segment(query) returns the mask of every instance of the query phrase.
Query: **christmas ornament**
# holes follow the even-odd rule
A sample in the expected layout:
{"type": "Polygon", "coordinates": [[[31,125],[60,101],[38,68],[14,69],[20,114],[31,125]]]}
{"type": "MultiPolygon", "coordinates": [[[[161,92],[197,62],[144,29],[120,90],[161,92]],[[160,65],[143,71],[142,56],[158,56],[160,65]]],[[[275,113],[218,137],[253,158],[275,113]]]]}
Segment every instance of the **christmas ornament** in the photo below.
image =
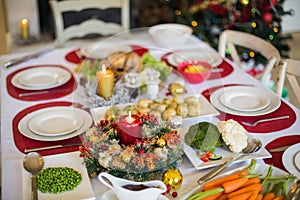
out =
{"type": "Polygon", "coordinates": [[[249,4],[249,0],[241,0],[239,1],[242,5],[247,6],[249,4]]]}
{"type": "Polygon", "coordinates": [[[166,186],[168,186],[172,189],[174,190],[178,188],[182,183],[183,179],[181,172],[177,169],[168,169],[163,175],[162,180],[166,186]]]}
{"type": "Polygon", "coordinates": [[[163,138],[159,138],[156,142],[156,144],[160,147],[164,147],[166,144],[166,140],[163,138]]]}
{"type": "Polygon", "coordinates": [[[270,12],[266,12],[268,13],[264,13],[262,16],[262,20],[266,23],[268,23],[272,22],[273,18],[273,16],[270,12]]]}

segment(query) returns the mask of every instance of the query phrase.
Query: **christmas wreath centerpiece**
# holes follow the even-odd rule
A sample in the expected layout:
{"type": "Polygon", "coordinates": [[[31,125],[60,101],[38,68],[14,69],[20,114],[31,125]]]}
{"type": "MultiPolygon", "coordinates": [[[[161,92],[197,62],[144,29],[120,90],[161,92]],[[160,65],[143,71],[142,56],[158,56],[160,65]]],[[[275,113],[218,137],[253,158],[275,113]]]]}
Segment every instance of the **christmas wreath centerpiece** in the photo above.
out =
{"type": "Polygon", "coordinates": [[[129,111],[129,115],[123,116],[118,119],[102,120],[95,126],[86,131],[82,138],[82,145],[80,149],[82,155],[88,172],[90,176],[96,176],[99,172],[107,171],[113,175],[135,181],[143,181],[155,179],[160,179],[165,171],[176,166],[180,163],[183,153],[183,145],[176,130],[171,128],[168,123],[153,115],[149,114],[141,114],[131,115],[129,111]]]}

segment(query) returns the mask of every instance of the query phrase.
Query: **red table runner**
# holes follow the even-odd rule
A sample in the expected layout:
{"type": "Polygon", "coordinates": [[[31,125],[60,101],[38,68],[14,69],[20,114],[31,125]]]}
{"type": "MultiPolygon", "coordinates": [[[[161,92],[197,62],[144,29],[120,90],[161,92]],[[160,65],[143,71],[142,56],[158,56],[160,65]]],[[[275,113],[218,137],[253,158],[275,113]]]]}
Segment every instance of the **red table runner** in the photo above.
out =
{"type": "MultiPolygon", "coordinates": [[[[33,106],[27,108],[18,113],[14,118],[12,122],[12,127],[14,142],[18,150],[24,153],[24,150],[30,148],[35,148],[49,146],[55,145],[66,144],[77,142],[81,142],[81,140],[79,136],[63,140],[57,141],[41,141],[32,139],[27,137],[20,133],[18,129],[18,125],[20,120],[28,114],[34,111],[44,108],[56,106],[70,106],[73,104],[70,102],[49,102],[51,103],[46,103],[40,104],[33,106]]],[[[48,155],[78,151],[78,146],[75,146],[71,147],[67,147],[59,148],[48,150],[39,151],[40,154],[44,156],[48,155]]],[[[81,107],[80,105],[76,104],[77,107],[81,107]]]]}
{"type": "MultiPolygon", "coordinates": [[[[284,146],[288,146],[300,143],[300,135],[293,135],[289,136],[284,136],[276,139],[268,143],[265,147],[268,150],[284,146]]],[[[287,171],[284,166],[282,162],[282,158],[284,151],[279,151],[281,152],[270,152],[271,155],[272,153],[272,158],[270,158],[264,159],[265,163],[274,165],[274,166],[286,171],[287,171]]]]}
{"type": "MultiPolygon", "coordinates": [[[[82,60],[87,59],[87,58],[83,56],[81,57],[75,52],[79,51],[79,49],[75,49],[77,50],[74,50],[66,54],[65,59],[70,62],[76,64],[80,64],[82,60]]],[[[137,45],[130,45],[133,51],[137,53],[140,57],[141,56],[145,53],[148,52],[148,49],[145,48],[137,45]]]]}
{"type": "MultiPolygon", "coordinates": [[[[256,116],[239,116],[225,113],[220,111],[221,114],[217,117],[221,120],[225,120],[232,119],[239,122],[251,122],[266,118],[275,117],[285,115],[289,115],[289,118],[287,119],[280,120],[261,123],[255,126],[248,126],[241,123],[241,124],[247,131],[257,133],[269,133],[282,130],[288,128],[294,124],[296,120],[296,115],[292,108],[283,101],[281,99],[281,104],[279,108],[276,110],[268,114],[256,116]]],[[[210,102],[210,97],[211,93],[218,89],[222,87],[231,86],[235,85],[233,84],[229,85],[227,85],[214,87],[206,90],[202,92],[203,96],[205,96],[210,102]]]]}
{"type": "Polygon", "coordinates": [[[7,90],[10,96],[17,99],[25,101],[30,101],[45,100],[58,98],[62,97],[71,93],[76,89],[77,85],[77,84],[72,72],[68,69],[62,66],[56,65],[38,65],[34,66],[31,66],[20,69],[12,73],[7,76],[6,81],[7,90]],[[62,85],[57,87],[44,90],[26,90],[15,87],[12,83],[12,78],[18,73],[24,70],[32,68],[40,68],[42,67],[55,67],[62,68],[69,71],[71,74],[71,79],[66,83],[62,85]],[[19,95],[23,93],[32,92],[36,92],[39,91],[48,91],[48,93],[41,94],[35,95],[24,96],[20,97],[19,95]]]}

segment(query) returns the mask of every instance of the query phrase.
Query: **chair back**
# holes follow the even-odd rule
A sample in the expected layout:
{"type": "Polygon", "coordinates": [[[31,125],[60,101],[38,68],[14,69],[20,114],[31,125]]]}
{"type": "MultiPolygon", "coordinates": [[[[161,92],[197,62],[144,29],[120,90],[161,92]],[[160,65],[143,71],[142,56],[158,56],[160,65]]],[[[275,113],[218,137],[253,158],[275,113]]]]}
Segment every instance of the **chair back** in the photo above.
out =
{"type": "Polygon", "coordinates": [[[290,102],[300,109],[300,60],[290,59],[283,59],[278,67],[277,66],[273,72],[272,71],[272,76],[277,77],[274,80],[276,88],[276,94],[281,95],[284,86],[288,89],[288,96],[290,100],[290,102]]]}
{"type": "Polygon", "coordinates": [[[81,38],[88,35],[93,34],[97,34],[105,36],[115,34],[121,32],[130,30],[130,15],[129,0],[65,0],[61,1],[55,0],[49,0],[50,5],[54,21],[55,32],[56,34],[57,46],[64,46],[65,42],[73,38],[81,38]],[[88,9],[94,9],[105,10],[111,8],[115,8],[120,9],[120,18],[121,23],[111,22],[107,19],[105,20],[94,17],[88,19],[79,24],[74,24],[67,27],[64,22],[64,18],[63,13],[72,12],[79,12],[88,9]]]}
{"type": "Polygon", "coordinates": [[[226,57],[226,48],[228,48],[230,52],[232,58],[235,63],[240,67],[242,66],[238,52],[236,47],[239,46],[253,50],[258,52],[268,60],[268,62],[262,75],[259,79],[264,84],[267,82],[273,68],[277,64],[278,64],[281,58],[280,54],[276,47],[275,47],[270,43],[257,36],[247,33],[238,31],[230,30],[224,30],[220,35],[219,39],[218,50],[222,57],[226,57]]]}

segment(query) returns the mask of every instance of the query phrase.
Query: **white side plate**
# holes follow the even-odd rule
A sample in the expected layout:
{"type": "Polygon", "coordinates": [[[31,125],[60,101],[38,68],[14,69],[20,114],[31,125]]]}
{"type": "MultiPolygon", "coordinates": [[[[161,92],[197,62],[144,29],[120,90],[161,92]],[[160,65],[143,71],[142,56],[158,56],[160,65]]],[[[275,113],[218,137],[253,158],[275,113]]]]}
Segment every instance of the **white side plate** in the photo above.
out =
{"type": "Polygon", "coordinates": [[[34,117],[39,114],[44,112],[44,109],[37,110],[27,115],[19,121],[18,128],[20,132],[20,133],[29,138],[42,141],[55,141],[62,140],[70,138],[77,136],[87,130],[92,124],[93,120],[91,115],[87,112],[81,109],[73,107],[63,106],[56,106],[46,109],[59,111],[61,109],[69,109],[73,111],[75,116],[76,115],[81,115],[84,120],[84,122],[82,126],[77,130],[68,134],[65,134],[56,136],[48,137],[50,136],[39,135],[31,131],[28,126],[28,122],[34,117]]]}
{"type": "Polygon", "coordinates": [[[262,89],[251,86],[231,86],[227,87],[221,88],[213,92],[210,97],[210,101],[212,104],[214,106],[219,110],[229,114],[231,114],[239,116],[257,116],[267,114],[272,112],[279,108],[281,104],[281,102],[280,97],[273,92],[272,91],[268,91],[268,89],[262,90],[262,89]],[[250,89],[251,88],[257,91],[257,93],[262,93],[265,95],[267,95],[270,101],[269,105],[266,108],[254,111],[248,112],[250,111],[241,111],[232,109],[223,105],[220,100],[220,95],[225,94],[226,96],[227,91],[231,91],[234,90],[242,92],[240,91],[245,91],[250,89]]]}
{"type": "Polygon", "coordinates": [[[38,90],[54,88],[64,84],[70,80],[71,79],[71,75],[69,71],[65,69],[57,67],[53,67],[49,66],[50,67],[39,67],[31,68],[21,71],[15,75],[12,79],[12,84],[16,87],[21,89],[30,90],[38,90]]]}
{"type": "MultiPolygon", "coordinates": [[[[108,190],[110,191],[105,192],[102,196],[101,200],[118,200],[117,196],[115,194],[112,190],[108,190]]],[[[166,196],[162,195],[161,194],[157,200],[168,200],[168,198],[166,196]]]]}
{"type": "Polygon", "coordinates": [[[262,91],[252,87],[248,87],[250,88],[244,88],[244,90],[237,90],[233,88],[229,89],[225,91],[221,94],[219,99],[221,103],[225,106],[234,110],[246,112],[249,112],[261,110],[266,108],[270,104],[270,100],[262,91]]]}
{"type": "Polygon", "coordinates": [[[51,136],[49,137],[64,135],[73,132],[77,130],[83,125],[84,121],[84,120],[80,113],[76,111],[74,113],[74,110],[67,107],[63,107],[59,110],[48,108],[43,109],[43,111],[36,115],[31,119],[29,120],[28,125],[29,129],[33,132],[40,135],[45,136],[51,136]]]}

